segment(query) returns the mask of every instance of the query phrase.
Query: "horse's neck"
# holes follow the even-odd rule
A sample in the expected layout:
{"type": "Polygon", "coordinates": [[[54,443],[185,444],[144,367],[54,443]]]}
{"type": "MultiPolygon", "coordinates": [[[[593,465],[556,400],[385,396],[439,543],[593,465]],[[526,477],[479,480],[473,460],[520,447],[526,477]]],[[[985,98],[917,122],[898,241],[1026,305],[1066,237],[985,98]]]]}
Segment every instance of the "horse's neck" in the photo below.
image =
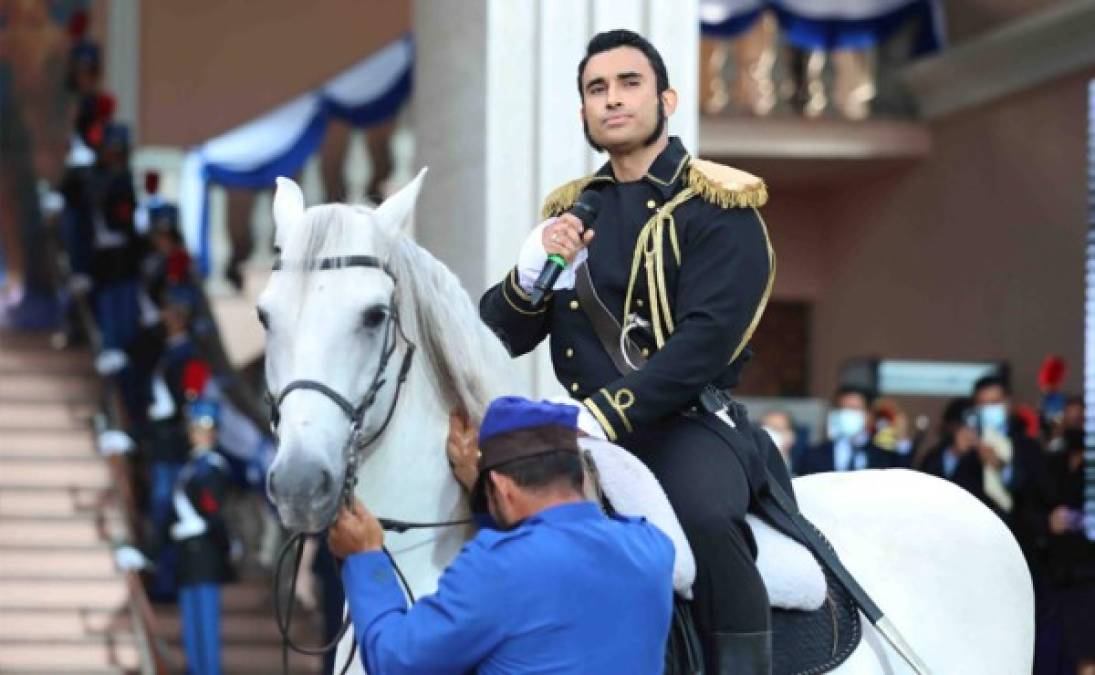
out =
{"type": "MultiPolygon", "coordinates": [[[[467,517],[466,501],[449,468],[445,447],[449,421],[447,410],[428,380],[430,375],[422,360],[416,363],[401,394],[391,422],[382,439],[369,451],[359,467],[357,494],[377,516],[411,522],[437,522],[467,517]]],[[[386,533],[386,543],[417,596],[433,590],[438,576],[456,554],[466,538],[467,529],[462,527],[413,530],[404,534],[386,533]]]]}

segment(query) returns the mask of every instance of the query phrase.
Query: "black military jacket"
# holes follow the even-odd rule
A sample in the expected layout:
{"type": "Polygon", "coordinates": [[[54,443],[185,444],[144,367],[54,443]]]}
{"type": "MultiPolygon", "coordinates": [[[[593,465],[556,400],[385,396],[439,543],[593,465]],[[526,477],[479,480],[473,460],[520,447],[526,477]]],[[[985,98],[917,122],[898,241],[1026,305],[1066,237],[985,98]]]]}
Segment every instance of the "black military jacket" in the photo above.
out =
{"type": "Polygon", "coordinates": [[[704,385],[711,382],[725,389],[736,384],[745,349],[767,302],[775,272],[775,259],[758,209],[768,198],[763,181],[742,171],[690,157],[680,141],[673,137],[642,179],[632,182],[617,182],[608,162],[594,174],[559,187],[545,200],[544,217],[557,216],[571,206],[584,189],[596,189],[603,199],[588,257],[590,276],[601,300],[622,324],[626,309],[650,325],[628,333],[650,359],[640,370],[622,376],[602,346],[573,289],[556,291],[539,310],[533,309],[527,293],[519,286],[515,267],[501,283],[488,290],[479,302],[482,319],[501,337],[514,357],[529,352],[550,333],[552,362],[558,379],[571,395],[583,401],[613,441],[620,440],[648,424],[689,408],[704,385]]]}

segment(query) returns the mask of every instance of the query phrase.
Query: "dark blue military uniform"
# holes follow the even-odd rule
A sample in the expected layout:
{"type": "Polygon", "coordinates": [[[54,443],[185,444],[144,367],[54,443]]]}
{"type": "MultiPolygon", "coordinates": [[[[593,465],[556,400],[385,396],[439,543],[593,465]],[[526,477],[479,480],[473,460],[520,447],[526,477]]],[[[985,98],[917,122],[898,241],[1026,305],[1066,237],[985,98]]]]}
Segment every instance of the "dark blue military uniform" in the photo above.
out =
{"type": "Polygon", "coordinates": [[[630,182],[617,181],[608,162],[595,174],[560,187],[547,198],[543,217],[557,216],[572,205],[584,189],[595,189],[603,198],[588,256],[590,277],[601,301],[622,325],[643,323],[629,335],[649,360],[637,371],[622,375],[601,343],[574,290],[557,290],[539,310],[532,306],[515,269],[481,298],[480,313],[515,356],[529,352],[549,335],[555,375],[574,398],[581,399],[612,440],[632,451],[651,468],[666,490],[696,554],[698,566],[693,613],[710,655],[715,633],[766,632],[768,625],[767,596],[754,564],[755,544],[744,518],[754,489],[764,481],[764,464],[787,475],[775,447],[740,423],[742,446],[733,450],[689,415],[694,413],[697,397],[708,383],[726,391],[735,385],[748,354],[747,345],[766,304],[774,279],[775,259],[758,207],[768,198],[763,181],[741,171],[691,158],[679,140],[673,137],[643,178],[630,182]]]}

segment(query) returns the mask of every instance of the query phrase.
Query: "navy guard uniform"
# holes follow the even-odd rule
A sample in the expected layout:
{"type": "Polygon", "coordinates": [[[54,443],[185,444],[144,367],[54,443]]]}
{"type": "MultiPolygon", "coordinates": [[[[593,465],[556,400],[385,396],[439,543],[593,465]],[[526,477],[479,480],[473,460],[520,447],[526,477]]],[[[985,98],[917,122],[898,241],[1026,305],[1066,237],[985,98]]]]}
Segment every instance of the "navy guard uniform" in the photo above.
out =
{"type": "MultiPolygon", "coordinates": [[[[191,459],[181,470],[174,492],[175,522],[168,531],[178,550],[179,605],[182,621],[182,636],[190,672],[214,675],[221,673],[221,585],[233,581],[235,576],[230,557],[230,542],[222,510],[230,477],[227,462],[212,445],[199,445],[193,439],[191,459]]],[[[199,399],[190,404],[188,411],[192,437],[196,428],[215,431],[219,418],[219,407],[215,402],[199,399]]]]}
{"type": "Polygon", "coordinates": [[[555,375],[573,397],[581,400],[603,428],[608,438],[633,452],[651,468],[667,492],[693,548],[698,564],[693,613],[709,665],[732,658],[739,662],[768,649],[769,612],[766,592],[755,566],[755,543],[744,518],[752,497],[765,481],[765,465],[777,473],[790,493],[786,469],[770,441],[757,440],[739,406],[733,409],[743,443],[733,449],[694,419],[698,397],[708,384],[724,392],[735,386],[749,353],[747,346],[766,305],[774,279],[775,259],[759,209],[768,199],[764,181],[745,172],[691,157],[675,136],[639,181],[617,182],[609,162],[592,175],[566,184],[547,196],[543,217],[559,216],[587,189],[596,190],[603,198],[586,264],[597,296],[619,325],[633,328],[627,332],[646,363],[623,375],[603,345],[575,289],[556,289],[541,308],[534,307],[516,269],[482,297],[479,312],[515,356],[530,352],[548,335],[555,375]]]}
{"type": "MultiPolygon", "coordinates": [[[[672,607],[673,544],[661,531],[643,519],[605,516],[595,502],[573,501],[543,508],[508,531],[482,528],[444,572],[436,592],[408,608],[392,564],[381,550],[348,555],[342,570],[346,598],[367,672],[374,674],[516,673],[661,675],[672,607]]],[[[553,450],[577,449],[577,408],[504,397],[493,402],[480,428],[480,481],[473,494],[473,502],[482,502],[482,483],[488,470],[509,461],[553,450]],[[569,447],[533,447],[549,425],[569,431],[569,447]]]]}

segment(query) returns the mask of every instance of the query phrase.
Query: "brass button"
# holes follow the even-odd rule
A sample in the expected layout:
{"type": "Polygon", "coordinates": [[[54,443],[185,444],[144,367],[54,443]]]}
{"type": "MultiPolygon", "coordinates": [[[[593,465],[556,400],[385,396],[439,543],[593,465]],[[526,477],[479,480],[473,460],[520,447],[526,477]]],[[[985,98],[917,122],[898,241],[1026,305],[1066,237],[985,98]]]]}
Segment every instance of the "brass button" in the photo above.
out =
{"type": "Polygon", "coordinates": [[[579,383],[575,382],[573,382],[570,387],[571,391],[576,393],[579,389],[579,383]]]}
{"type": "Polygon", "coordinates": [[[643,347],[645,348],[642,348],[641,352],[644,357],[649,357],[650,353],[650,349],[643,347]]]}
{"type": "Polygon", "coordinates": [[[565,354],[566,358],[573,358],[574,354],[575,353],[573,348],[568,347],[565,351],[565,354]]]}
{"type": "Polygon", "coordinates": [[[655,200],[651,199],[646,202],[646,206],[651,209],[652,209],[656,208],[657,204],[656,204],[655,200]]]}
{"type": "Polygon", "coordinates": [[[578,310],[579,308],[579,302],[576,300],[571,300],[569,304],[569,308],[572,310],[578,310]]]}
{"type": "Polygon", "coordinates": [[[637,298],[636,301],[636,306],[640,308],[644,306],[644,302],[641,298],[637,298]]]}

